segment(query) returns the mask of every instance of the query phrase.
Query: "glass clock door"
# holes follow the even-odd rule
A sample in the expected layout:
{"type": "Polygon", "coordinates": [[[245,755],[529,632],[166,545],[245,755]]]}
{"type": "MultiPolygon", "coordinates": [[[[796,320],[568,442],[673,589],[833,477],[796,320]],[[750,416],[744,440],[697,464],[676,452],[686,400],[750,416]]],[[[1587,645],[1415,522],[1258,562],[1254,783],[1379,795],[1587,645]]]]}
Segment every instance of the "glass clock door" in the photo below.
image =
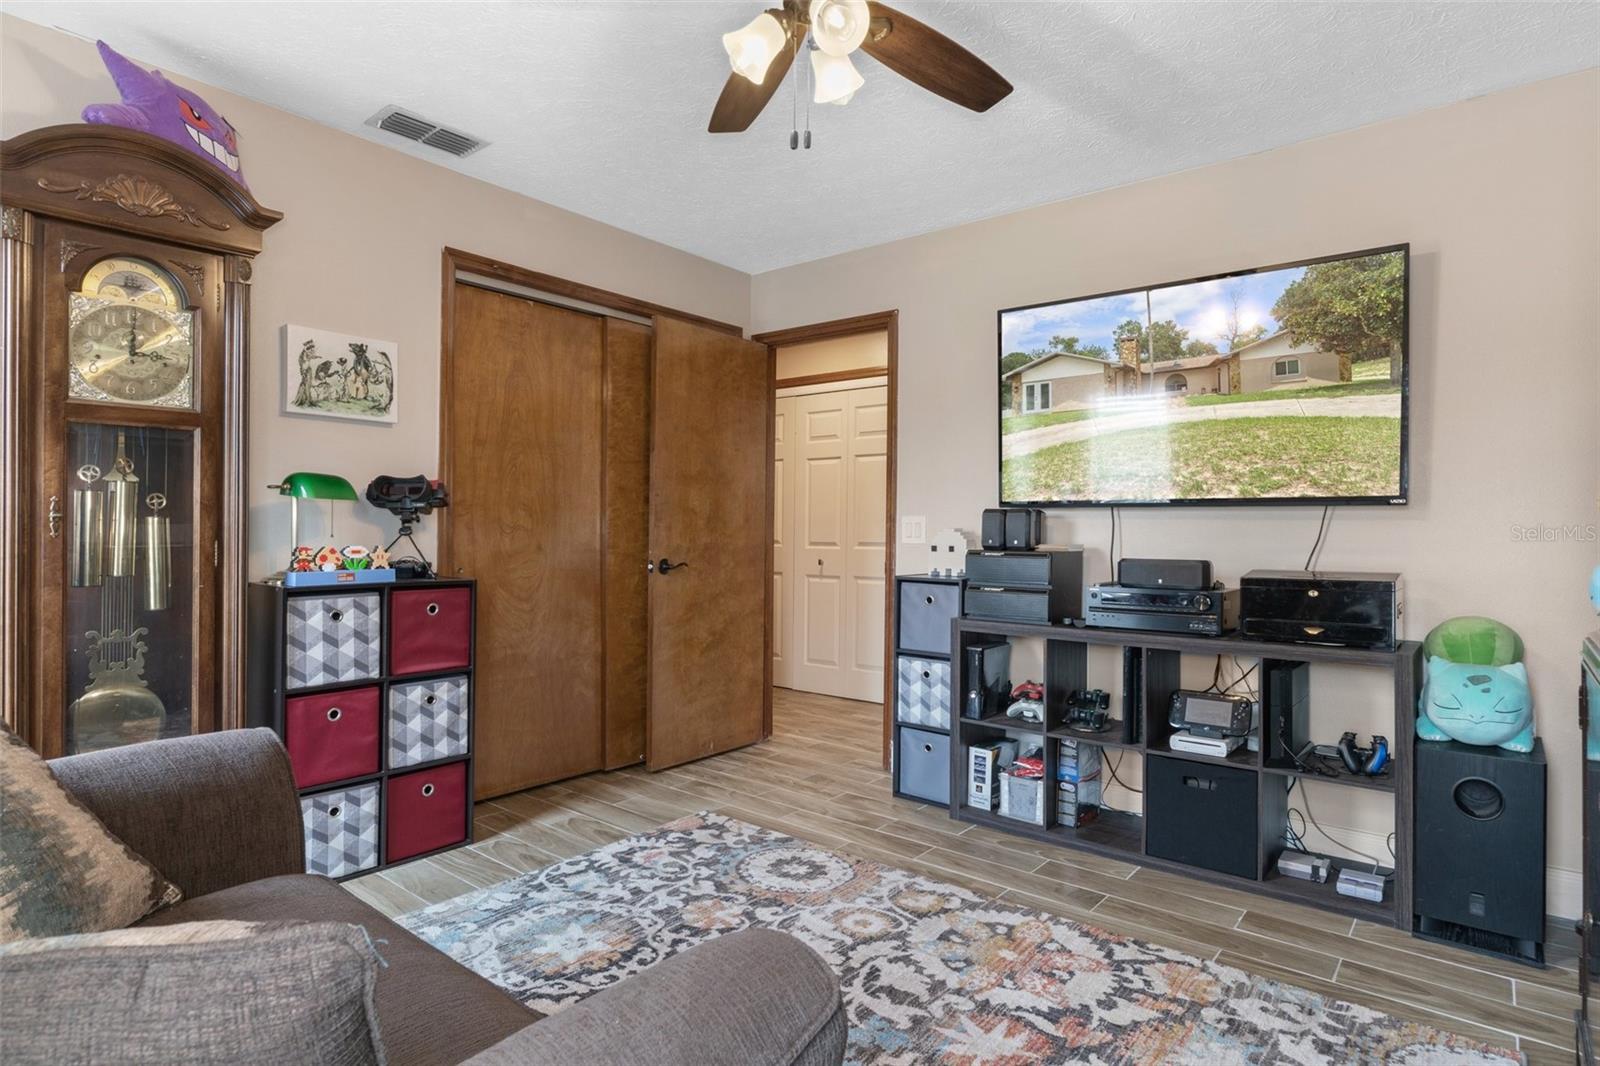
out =
{"type": "Polygon", "coordinates": [[[69,754],[190,733],[192,720],[195,625],[194,431],[158,427],[74,422],[68,426],[68,455],[73,478],[68,515],[68,586],[64,625],[68,639],[66,749],[69,754]]]}

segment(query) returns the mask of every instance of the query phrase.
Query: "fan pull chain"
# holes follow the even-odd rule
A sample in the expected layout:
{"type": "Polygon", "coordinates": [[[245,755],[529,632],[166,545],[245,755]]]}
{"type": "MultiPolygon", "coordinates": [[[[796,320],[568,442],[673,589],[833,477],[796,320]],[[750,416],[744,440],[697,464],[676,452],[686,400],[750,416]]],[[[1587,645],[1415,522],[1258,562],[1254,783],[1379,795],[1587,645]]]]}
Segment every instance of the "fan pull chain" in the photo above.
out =
{"type": "MultiPolygon", "coordinates": [[[[797,149],[799,144],[798,117],[798,84],[801,72],[797,69],[793,69],[791,79],[791,134],[789,144],[791,150],[797,149]]],[[[791,63],[791,68],[795,67],[798,60],[799,42],[794,39],[794,35],[791,30],[791,50],[794,57],[791,63]]]]}
{"type": "Polygon", "coordinates": [[[808,60],[805,65],[807,82],[805,96],[805,125],[803,141],[803,146],[807,151],[812,147],[812,135],[810,125],[812,100],[814,93],[814,76],[808,54],[808,60]]]}

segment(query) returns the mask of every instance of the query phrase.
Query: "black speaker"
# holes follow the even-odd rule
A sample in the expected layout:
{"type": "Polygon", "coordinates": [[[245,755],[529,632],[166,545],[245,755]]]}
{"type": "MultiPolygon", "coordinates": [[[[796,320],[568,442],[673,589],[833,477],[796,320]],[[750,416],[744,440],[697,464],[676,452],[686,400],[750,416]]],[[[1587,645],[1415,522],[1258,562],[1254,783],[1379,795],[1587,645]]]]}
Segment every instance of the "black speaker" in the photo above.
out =
{"type": "Polygon", "coordinates": [[[1312,739],[1309,735],[1309,663],[1264,658],[1261,662],[1261,692],[1264,735],[1265,765],[1272,767],[1295,767],[1300,750],[1312,739]]]}
{"type": "Polygon", "coordinates": [[[1260,810],[1258,804],[1258,776],[1254,771],[1150,754],[1145,761],[1146,850],[1149,855],[1246,878],[1260,879],[1260,810]]]}
{"type": "Polygon", "coordinates": [[[1009,550],[1032,550],[1043,542],[1043,510],[1035,508],[1013,508],[1007,510],[1005,517],[1005,547],[1009,550]]]}
{"type": "Polygon", "coordinates": [[[1006,525],[1008,509],[992,508],[983,510],[981,529],[981,546],[985,549],[1000,550],[1006,548],[1006,525]]]}
{"type": "Polygon", "coordinates": [[[1541,741],[1527,754],[1450,742],[1418,741],[1415,745],[1416,787],[1415,805],[1414,890],[1415,929],[1421,935],[1520,959],[1542,962],[1545,919],[1546,819],[1546,762],[1541,741]]]}
{"type": "Polygon", "coordinates": [[[1146,559],[1124,558],[1117,562],[1117,583],[1142,588],[1161,587],[1185,589],[1209,590],[1213,583],[1211,562],[1204,560],[1161,559],[1146,559]]]}

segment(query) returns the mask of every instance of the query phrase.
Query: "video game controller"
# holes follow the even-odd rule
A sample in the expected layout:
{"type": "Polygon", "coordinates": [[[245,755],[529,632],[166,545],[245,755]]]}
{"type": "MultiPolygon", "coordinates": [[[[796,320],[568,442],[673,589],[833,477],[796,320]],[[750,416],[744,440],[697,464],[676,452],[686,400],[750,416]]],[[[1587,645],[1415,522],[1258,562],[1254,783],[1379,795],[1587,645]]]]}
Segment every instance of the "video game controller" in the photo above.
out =
{"type": "Polygon", "coordinates": [[[1376,776],[1381,774],[1388,764],[1390,755],[1389,742],[1381,735],[1373,734],[1370,748],[1357,745],[1355,732],[1347,731],[1341,737],[1336,746],[1341,760],[1349,773],[1376,776]]]}

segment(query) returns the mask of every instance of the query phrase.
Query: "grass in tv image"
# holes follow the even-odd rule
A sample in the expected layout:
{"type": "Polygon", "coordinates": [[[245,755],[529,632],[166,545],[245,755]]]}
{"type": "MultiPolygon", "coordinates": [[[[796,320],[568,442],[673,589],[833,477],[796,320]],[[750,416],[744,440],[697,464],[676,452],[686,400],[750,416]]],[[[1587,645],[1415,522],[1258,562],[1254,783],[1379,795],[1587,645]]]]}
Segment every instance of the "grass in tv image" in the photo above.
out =
{"type": "Polygon", "coordinates": [[[1392,251],[1004,312],[1001,316],[1000,402],[1002,499],[1007,503],[1392,497],[1401,495],[1406,255],[1392,251]]]}

